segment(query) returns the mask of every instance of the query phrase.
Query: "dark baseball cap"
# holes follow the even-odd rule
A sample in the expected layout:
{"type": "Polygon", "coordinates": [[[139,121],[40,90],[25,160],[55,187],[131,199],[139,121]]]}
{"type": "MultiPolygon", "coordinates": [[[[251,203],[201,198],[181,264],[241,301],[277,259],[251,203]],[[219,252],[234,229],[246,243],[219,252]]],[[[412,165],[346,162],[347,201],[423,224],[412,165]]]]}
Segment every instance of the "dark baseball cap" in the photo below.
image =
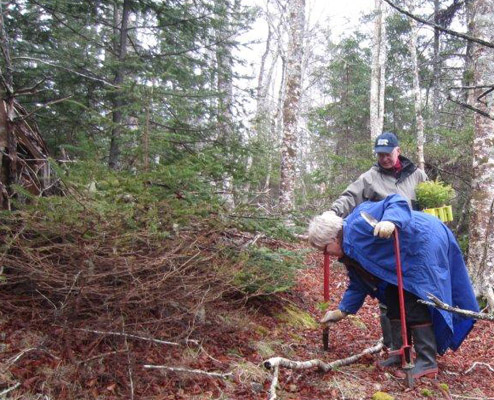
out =
{"type": "Polygon", "coordinates": [[[391,153],[395,147],[399,146],[398,140],[395,134],[391,132],[384,132],[376,138],[375,143],[374,151],[377,153],[391,153]]]}

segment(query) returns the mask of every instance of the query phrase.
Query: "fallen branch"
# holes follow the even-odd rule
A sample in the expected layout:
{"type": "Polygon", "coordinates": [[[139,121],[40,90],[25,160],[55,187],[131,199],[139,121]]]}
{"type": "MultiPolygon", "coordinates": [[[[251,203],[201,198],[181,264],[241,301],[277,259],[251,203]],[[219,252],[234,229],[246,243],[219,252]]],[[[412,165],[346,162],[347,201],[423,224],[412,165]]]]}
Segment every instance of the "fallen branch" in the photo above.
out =
{"type": "Polygon", "coordinates": [[[143,365],[144,368],[149,369],[164,369],[175,372],[179,372],[196,374],[203,375],[225,379],[232,377],[234,373],[228,372],[230,373],[223,373],[209,372],[201,370],[195,369],[191,369],[180,367],[173,367],[161,365],[143,365]]]}
{"type": "MultiPolygon", "coordinates": [[[[176,342],[165,341],[163,340],[145,337],[138,336],[136,335],[119,332],[114,332],[100,331],[80,328],[76,328],[76,330],[92,333],[107,335],[119,336],[147,341],[150,341],[155,343],[175,346],[179,346],[180,344],[176,342]]],[[[196,340],[192,340],[188,339],[190,340],[186,340],[186,343],[191,343],[197,345],[200,343],[196,340]]]]}
{"type": "Polygon", "coordinates": [[[494,314],[489,314],[474,312],[469,310],[459,309],[461,308],[451,306],[445,303],[435,296],[429,293],[428,293],[427,297],[432,301],[420,300],[417,301],[421,303],[430,306],[445,310],[445,311],[452,312],[465,316],[472,318],[481,320],[494,321],[494,314]]]}
{"type": "Polygon", "coordinates": [[[1,393],[0,391],[0,396],[2,396],[10,392],[11,391],[15,390],[16,388],[20,386],[20,384],[18,381],[15,385],[2,391],[1,393]]]}
{"type": "Polygon", "coordinates": [[[267,360],[262,364],[268,369],[273,369],[273,375],[269,400],[273,400],[276,399],[276,388],[278,380],[279,371],[279,367],[283,367],[291,369],[304,369],[317,368],[323,372],[327,372],[338,367],[351,364],[355,362],[364,356],[370,354],[374,354],[380,351],[383,347],[382,339],[374,346],[366,349],[360,353],[346,358],[327,363],[321,360],[317,359],[306,361],[295,361],[280,357],[274,357],[267,360]]]}
{"type": "Polygon", "coordinates": [[[479,366],[479,365],[487,367],[491,372],[494,372],[494,368],[489,364],[482,362],[476,362],[478,361],[474,362],[472,366],[466,371],[465,370],[465,374],[467,374],[472,371],[475,367],[479,366]]]}
{"type": "Polygon", "coordinates": [[[270,390],[269,394],[270,394],[269,400],[275,400],[277,397],[276,392],[276,388],[278,384],[279,372],[279,365],[276,365],[274,368],[272,381],[270,386],[270,390]]]}
{"type": "Polygon", "coordinates": [[[116,350],[118,351],[105,352],[107,353],[100,354],[87,359],[83,360],[77,362],[78,365],[90,362],[91,361],[106,357],[107,356],[128,352],[127,350],[116,350]]]}
{"type": "Polygon", "coordinates": [[[366,355],[370,354],[374,354],[380,351],[383,347],[382,341],[380,341],[374,346],[366,349],[360,353],[346,358],[327,363],[321,360],[317,359],[306,361],[295,361],[280,357],[274,357],[269,359],[264,362],[264,366],[268,369],[273,368],[278,365],[290,369],[308,369],[316,367],[324,372],[327,372],[338,367],[351,364],[366,355]]]}
{"type": "Polygon", "coordinates": [[[6,368],[2,371],[5,371],[22,357],[26,354],[32,351],[40,351],[46,354],[55,359],[60,360],[60,358],[41,348],[37,347],[32,347],[34,348],[28,348],[23,350],[15,356],[10,359],[6,361],[6,368]]]}

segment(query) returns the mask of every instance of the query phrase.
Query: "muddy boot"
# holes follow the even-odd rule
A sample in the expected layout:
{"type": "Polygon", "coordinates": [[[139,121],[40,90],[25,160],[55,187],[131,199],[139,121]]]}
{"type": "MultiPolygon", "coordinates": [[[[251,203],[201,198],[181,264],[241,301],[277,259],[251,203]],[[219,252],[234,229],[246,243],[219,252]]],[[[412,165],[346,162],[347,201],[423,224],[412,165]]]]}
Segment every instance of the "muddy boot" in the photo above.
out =
{"type": "MultiPolygon", "coordinates": [[[[390,347],[392,351],[400,349],[403,343],[401,335],[401,320],[390,320],[391,345],[390,347]]],[[[394,355],[391,355],[386,359],[378,362],[378,366],[384,368],[401,365],[401,356],[398,354],[394,355]]]]}
{"type": "Polygon", "coordinates": [[[437,375],[438,371],[437,362],[436,363],[437,348],[436,341],[432,324],[427,324],[417,325],[411,327],[416,357],[414,368],[412,370],[412,375],[415,379],[423,376],[434,377],[437,375]]]}
{"type": "Polygon", "coordinates": [[[382,330],[383,336],[383,345],[388,348],[392,348],[392,342],[391,325],[390,320],[387,316],[387,306],[381,303],[379,304],[380,314],[380,322],[382,330]]]}

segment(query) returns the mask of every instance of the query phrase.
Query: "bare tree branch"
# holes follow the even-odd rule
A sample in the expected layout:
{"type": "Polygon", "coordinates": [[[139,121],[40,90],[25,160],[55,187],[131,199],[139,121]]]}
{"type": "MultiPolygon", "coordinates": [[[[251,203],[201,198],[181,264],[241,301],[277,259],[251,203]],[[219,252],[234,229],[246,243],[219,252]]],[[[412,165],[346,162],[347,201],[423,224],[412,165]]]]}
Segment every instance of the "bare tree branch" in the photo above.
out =
{"type": "Polygon", "coordinates": [[[0,396],[4,396],[5,395],[11,391],[15,390],[16,388],[20,386],[20,384],[18,381],[15,385],[2,391],[1,393],[0,391],[0,396]]]}
{"type": "Polygon", "coordinates": [[[291,369],[302,369],[317,368],[323,372],[327,372],[338,367],[351,364],[366,355],[370,354],[374,354],[380,351],[383,347],[382,338],[377,344],[372,347],[366,349],[360,353],[346,358],[327,363],[321,360],[317,359],[306,361],[295,361],[280,357],[274,357],[267,360],[262,364],[268,369],[273,369],[273,376],[270,388],[270,395],[269,400],[274,400],[277,398],[276,393],[276,388],[278,381],[279,367],[283,367],[291,369]]]}
{"type": "MultiPolygon", "coordinates": [[[[107,335],[119,336],[147,341],[150,341],[155,343],[176,346],[180,343],[167,341],[151,338],[138,336],[133,334],[129,334],[120,332],[111,332],[94,330],[88,329],[76,328],[76,330],[92,333],[107,335]]],[[[187,340],[187,343],[192,343],[197,345],[199,343],[194,340],[187,340]]]]}
{"type": "Polygon", "coordinates": [[[466,103],[459,100],[454,99],[450,94],[449,96],[448,94],[447,99],[459,105],[477,113],[487,118],[494,120],[494,117],[487,113],[482,110],[481,110],[466,103]]]}
{"type": "Polygon", "coordinates": [[[468,310],[466,310],[451,306],[445,303],[435,296],[429,293],[428,293],[427,297],[432,301],[420,300],[417,301],[421,303],[427,305],[447,311],[452,312],[468,317],[481,320],[494,321],[494,315],[492,314],[479,313],[468,310]]]}
{"type": "Polygon", "coordinates": [[[494,368],[489,364],[483,362],[479,362],[475,361],[469,369],[465,371],[465,374],[467,374],[480,365],[483,366],[487,367],[491,372],[494,372],[494,368]]]}
{"type": "Polygon", "coordinates": [[[451,35],[457,37],[473,42],[480,44],[487,47],[494,48],[494,43],[488,42],[478,38],[459,32],[454,31],[436,24],[428,21],[415,15],[400,7],[396,5],[390,0],[383,0],[387,3],[392,7],[401,13],[417,21],[451,35]]]}
{"type": "Polygon", "coordinates": [[[209,372],[197,369],[191,369],[180,367],[173,367],[162,365],[143,365],[143,368],[150,369],[163,369],[175,372],[179,372],[195,374],[203,375],[220,378],[225,379],[233,376],[233,373],[223,373],[209,372]]]}
{"type": "Polygon", "coordinates": [[[327,363],[321,360],[317,359],[306,361],[295,361],[280,357],[274,357],[267,360],[263,363],[266,368],[269,369],[273,368],[278,365],[290,369],[308,369],[316,367],[324,372],[327,372],[335,368],[353,363],[364,356],[369,354],[373,354],[379,352],[383,346],[381,339],[377,344],[372,347],[366,349],[360,353],[346,358],[327,363]]]}

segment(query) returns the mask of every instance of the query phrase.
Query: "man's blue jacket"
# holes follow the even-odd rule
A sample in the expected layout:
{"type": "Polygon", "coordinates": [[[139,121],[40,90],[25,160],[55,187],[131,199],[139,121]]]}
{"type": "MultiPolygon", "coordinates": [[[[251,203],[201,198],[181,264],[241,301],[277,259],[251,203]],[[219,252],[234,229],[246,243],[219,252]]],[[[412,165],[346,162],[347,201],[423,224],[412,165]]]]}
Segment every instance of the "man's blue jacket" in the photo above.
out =
{"type": "MultiPolygon", "coordinates": [[[[349,273],[350,283],[339,306],[340,309],[354,314],[361,306],[367,294],[377,297],[386,305],[386,300],[382,294],[385,286],[389,283],[397,286],[396,263],[392,237],[386,240],[373,235],[373,227],[362,218],[360,212],[365,211],[379,221],[384,220],[393,222],[399,228],[399,236],[404,289],[427,301],[427,294],[431,293],[447,304],[467,310],[478,312],[479,308],[473,291],[461,251],[454,236],[447,226],[437,218],[426,213],[411,211],[407,201],[399,195],[393,194],[378,202],[365,202],[356,207],[350,215],[345,218],[343,229],[343,250],[346,255],[356,261],[367,271],[383,281],[374,291],[353,272],[349,273]]],[[[456,350],[471,330],[475,320],[442,310],[430,307],[431,315],[437,343],[438,353],[442,354],[449,348],[456,350]]]]}

